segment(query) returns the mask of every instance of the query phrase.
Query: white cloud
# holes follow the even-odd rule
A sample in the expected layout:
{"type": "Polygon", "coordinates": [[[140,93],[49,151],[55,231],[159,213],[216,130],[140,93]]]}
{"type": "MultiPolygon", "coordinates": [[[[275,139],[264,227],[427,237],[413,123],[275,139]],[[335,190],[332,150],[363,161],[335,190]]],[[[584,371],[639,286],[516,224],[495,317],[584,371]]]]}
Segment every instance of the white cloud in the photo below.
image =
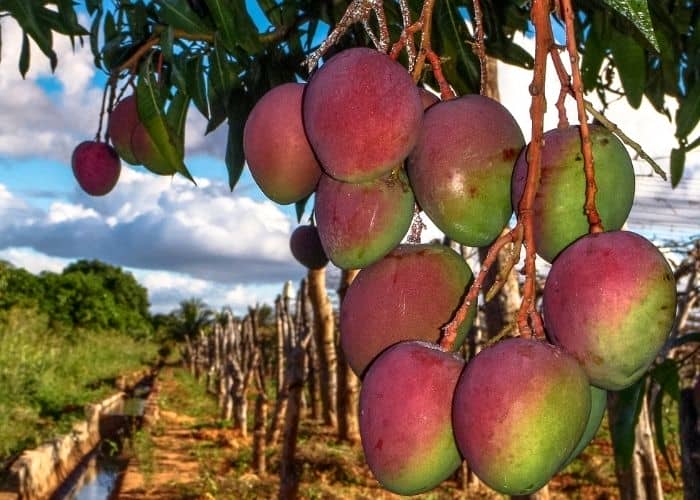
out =
{"type": "Polygon", "coordinates": [[[69,264],[70,260],[61,258],[55,258],[26,247],[13,247],[0,250],[0,259],[6,260],[12,263],[16,268],[23,268],[32,273],[37,274],[43,271],[47,271],[59,273],[69,264]]]}
{"type": "Polygon", "coordinates": [[[135,268],[183,272],[193,278],[224,283],[275,283],[300,277],[304,271],[291,257],[287,242],[294,222],[271,201],[258,202],[246,197],[231,195],[225,185],[198,178],[199,187],[193,187],[189,182],[177,177],[171,179],[136,172],[126,167],[115,190],[106,197],[92,198],[76,189],[70,199],[54,203],[45,211],[28,208],[4,186],[0,187],[0,218],[6,226],[0,235],[0,248],[31,247],[44,254],[65,258],[98,258],[117,265],[135,268]],[[17,210],[24,207],[33,217],[17,217],[17,210]]]}

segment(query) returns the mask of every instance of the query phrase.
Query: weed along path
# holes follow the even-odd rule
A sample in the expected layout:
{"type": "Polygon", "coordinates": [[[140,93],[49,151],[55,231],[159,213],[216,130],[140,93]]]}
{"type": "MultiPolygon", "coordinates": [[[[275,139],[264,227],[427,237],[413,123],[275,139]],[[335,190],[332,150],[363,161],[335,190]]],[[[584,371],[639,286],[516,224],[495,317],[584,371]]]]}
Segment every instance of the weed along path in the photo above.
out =
{"type": "Polygon", "coordinates": [[[118,497],[123,499],[166,498],[200,498],[208,490],[207,477],[226,466],[227,453],[222,452],[231,449],[226,440],[231,431],[218,428],[216,404],[190,376],[180,369],[167,367],[163,369],[154,387],[154,401],[158,408],[155,412],[156,416],[132,437],[129,443],[132,458],[120,483],[118,497]]]}
{"type": "MultiPolygon", "coordinates": [[[[279,443],[268,445],[265,454],[267,466],[265,474],[255,474],[253,466],[253,443],[252,432],[245,436],[233,429],[230,422],[221,420],[215,397],[206,391],[204,380],[196,381],[183,367],[165,366],[159,372],[148,404],[158,409],[147,413],[143,427],[134,433],[125,444],[125,452],[131,458],[118,486],[117,499],[193,499],[252,500],[277,498],[279,486],[279,462],[281,447],[279,443]]],[[[338,443],[333,430],[302,412],[297,442],[296,457],[300,481],[298,498],[305,499],[395,500],[403,498],[383,490],[372,476],[364,461],[361,446],[338,443]]],[[[549,500],[594,500],[619,498],[614,476],[614,463],[608,434],[605,424],[590,449],[549,483],[549,500]]],[[[484,499],[489,500],[506,498],[475,482],[461,490],[458,478],[453,477],[431,492],[413,497],[420,500],[484,499]]],[[[682,498],[679,491],[670,489],[666,492],[670,499],[682,498]]]]}

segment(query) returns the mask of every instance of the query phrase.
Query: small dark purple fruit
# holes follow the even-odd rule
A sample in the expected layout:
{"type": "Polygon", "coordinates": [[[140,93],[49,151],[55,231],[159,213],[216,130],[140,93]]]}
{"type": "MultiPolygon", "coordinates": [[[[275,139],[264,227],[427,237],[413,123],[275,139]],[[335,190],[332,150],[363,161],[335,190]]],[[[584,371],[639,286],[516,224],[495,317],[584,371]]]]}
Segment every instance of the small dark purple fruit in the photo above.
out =
{"type": "Polygon", "coordinates": [[[310,269],[320,269],[327,265],[329,260],[323,249],[316,226],[308,225],[304,225],[296,228],[293,232],[290,238],[290,249],[292,254],[298,262],[310,269]]]}
{"type": "Polygon", "coordinates": [[[121,165],[119,157],[114,148],[107,144],[93,141],[84,141],[75,148],[72,155],[72,169],[75,177],[82,189],[87,193],[93,196],[101,196],[111,192],[120,177],[121,165]]]}

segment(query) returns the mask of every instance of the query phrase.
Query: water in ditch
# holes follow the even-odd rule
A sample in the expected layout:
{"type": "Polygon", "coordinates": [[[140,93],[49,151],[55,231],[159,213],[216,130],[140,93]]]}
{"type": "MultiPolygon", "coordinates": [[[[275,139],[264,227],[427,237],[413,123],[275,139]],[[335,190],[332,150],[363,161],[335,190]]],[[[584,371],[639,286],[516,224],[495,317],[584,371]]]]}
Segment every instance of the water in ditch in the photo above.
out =
{"type": "Polygon", "coordinates": [[[100,421],[101,433],[104,437],[100,443],[81,463],[54,494],[51,500],[104,500],[112,498],[116,495],[121,476],[125,470],[129,460],[128,453],[121,447],[125,440],[140,426],[143,415],[147,397],[150,390],[150,386],[136,386],[132,396],[124,399],[123,403],[114,413],[102,416],[100,421]]]}

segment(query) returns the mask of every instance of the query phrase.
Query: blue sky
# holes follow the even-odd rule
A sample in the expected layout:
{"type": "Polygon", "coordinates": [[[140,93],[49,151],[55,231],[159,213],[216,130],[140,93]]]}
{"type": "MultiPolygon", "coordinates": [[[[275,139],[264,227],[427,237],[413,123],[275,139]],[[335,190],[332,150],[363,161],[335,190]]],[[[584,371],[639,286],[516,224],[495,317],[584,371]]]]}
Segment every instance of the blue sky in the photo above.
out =
{"type": "MultiPolygon", "coordinates": [[[[96,258],[128,268],[149,290],[154,312],[174,309],[180,300],[193,296],[201,297],[216,309],[228,304],[238,311],[256,302],[271,302],[286,280],[298,281],[305,272],[288,251],[288,238],[296,223],[293,207],[281,207],[265,199],[246,170],[234,193],[229,193],[224,160],[226,125],[205,137],[205,121],[194,109],[189,114],[186,135],[186,160],[199,185],[195,187],[181,177],[163,178],[124,164],[121,179],[114,191],[104,198],[91,198],[80,191],[72,175],[69,156],[76,145],[95,136],[104,77],[93,68],[88,47],[72,50],[68,39],[54,39],[60,63],[52,76],[46,60],[34,48],[30,74],[22,81],[17,68],[21,33],[12,20],[2,19],[3,40],[0,67],[0,109],[4,110],[0,127],[0,257],[36,273],[44,270],[59,271],[69,262],[78,258],[96,258]]],[[[650,170],[643,162],[634,162],[638,172],[637,195],[639,203],[630,216],[629,228],[647,235],[679,238],[700,232],[700,155],[692,154],[685,182],[676,191],[658,178],[646,176],[650,170]]],[[[607,114],[666,168],[668,152],[674,143],[672,125],[645,102],[639,111],[631,111],[623,101],[617,101],[607,114]]],[[[528,72],[501,64],[498,75],[503,101],[529,137],[528,72]]],[[[555,101],[559,86],[550,70],[550,104],[555,101]]],[[[556,113],[551,104],[545,127],[556,127],[556,113]]],[[[430,226],[423,240],[441,235],[430,226]]],[[[575,108],[570,105],[569,118],[575,123],[575,108]]],[[[339,271],[331,269],[331,286],[339,271]]]]}

